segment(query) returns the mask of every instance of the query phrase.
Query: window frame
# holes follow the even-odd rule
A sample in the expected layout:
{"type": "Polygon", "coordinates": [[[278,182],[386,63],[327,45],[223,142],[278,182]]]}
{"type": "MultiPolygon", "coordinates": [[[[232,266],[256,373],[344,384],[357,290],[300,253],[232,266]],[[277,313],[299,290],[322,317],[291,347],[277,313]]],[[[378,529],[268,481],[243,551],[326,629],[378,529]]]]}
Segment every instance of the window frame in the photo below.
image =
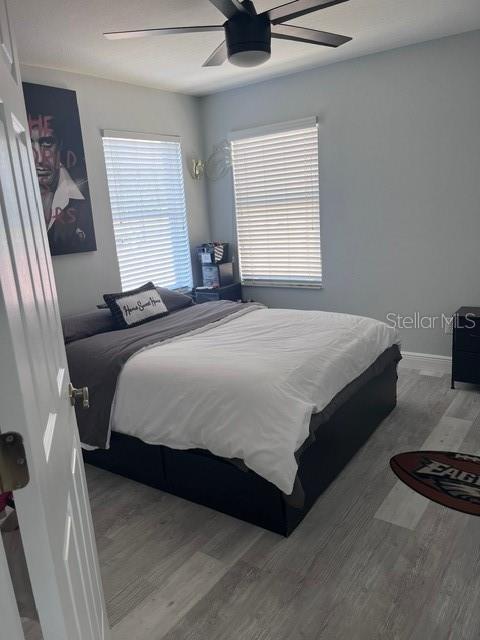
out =
{"type": "MultiPolygon", "coordinates": [[[[112,222],[116,255],[121,287],[124,288],[122,277],[116,234],[115,233],[115,222],[112,205],[105,150],[104,140],[108,138],[129,141],[137,140],[140,142],[164,142],[175,143],[179,145],[181,179],[185,209],[186,244],[188,249],[189,281],[189,285],[172,289],[177,291],[186,292],[191,291],[194,285],[193,268],[191,254],[192,250],[190,240],[190,236],[187,201],[187,195],[185,181],[185,174],[182,141],[181,137],[177,135],[163,134],[118,130],[105,129],[101,130],[102,148],[107,178],[107,188],[112,217],[112,222]]],[[[156,286],[165,286],[164,283],[155,282],[156,286]]]]}
{"type": "Polygon", "coordinates": [[[324,256],[322,243],[320,169],[320,133],[319,120],[316,116],[288,121],[284,121],[267,125],[240,130],[231,131],[228,138],[230,145],[236,141],[282,133],[316,127],[317,137],[318,171],[318,205],[319,239],[320,281],[316,282],[303,282],[299,280],[290,282],[283,280],[264,280],[244,279],[242,275],[241,258],[241,251],[238,232],[237,217],[237,204],[235,184],[235,177],[234,156],[232,147],[232,190],[234,203],[233,210],[233,222],[238,260],[239,273],[242,285],[246,287],[254,287],[308,289],[323,289],[325,285],[324,256]]]}

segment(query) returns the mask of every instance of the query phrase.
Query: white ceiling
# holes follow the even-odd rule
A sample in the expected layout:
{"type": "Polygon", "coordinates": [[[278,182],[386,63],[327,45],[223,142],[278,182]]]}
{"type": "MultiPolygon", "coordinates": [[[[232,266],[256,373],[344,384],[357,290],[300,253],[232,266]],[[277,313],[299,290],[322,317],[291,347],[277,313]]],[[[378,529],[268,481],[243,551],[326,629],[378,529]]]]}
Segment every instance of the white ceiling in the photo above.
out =
{"type": "MultiPolygon", "coordinates": [[[[216,68],[202,68],[202,63],[222,40],[222,33],[185,34],[120,41],[108,41],[101,36],[104,31],[223,23],[223,15],[207,0],[15,0],[11,3],[21,62],[27,64],[67,70],[141,85],[199,95],[345,59],[480,28],[480,0],[354,0],[299,18],[291,23],[352,36],[353,41],[335,50],[308,44],[276,40],[272,41],[272,59],[267,63],[254,69],[239,69],[228,63],[216,68]]],[[[287,0],[255,0],[258,12],[283,4],[287,0]]]]}

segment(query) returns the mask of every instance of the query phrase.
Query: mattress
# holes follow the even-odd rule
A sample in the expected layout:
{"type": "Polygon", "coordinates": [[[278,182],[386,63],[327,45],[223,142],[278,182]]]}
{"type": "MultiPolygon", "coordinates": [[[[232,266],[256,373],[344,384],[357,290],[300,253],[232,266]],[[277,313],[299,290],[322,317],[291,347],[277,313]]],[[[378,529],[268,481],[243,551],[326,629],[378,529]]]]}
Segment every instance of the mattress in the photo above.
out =
{"type": "Polygon", "coordinates": [[[109,425],[116,431],[136,437],[149,444],[160,444],[175,449],[205,449],[220,457],[241,460],[245,465],[289,495],[293,492],[298,466],[296,455],[311,437],[312,416],[326,412],[342,394],[388,350],[399,343],[397,333],[382,322],[353,315],[311,311],[254,308],[248,313],[233,315],[218,322],[149,347],[134,355],[126,362],[118,379],[109,425]]]}

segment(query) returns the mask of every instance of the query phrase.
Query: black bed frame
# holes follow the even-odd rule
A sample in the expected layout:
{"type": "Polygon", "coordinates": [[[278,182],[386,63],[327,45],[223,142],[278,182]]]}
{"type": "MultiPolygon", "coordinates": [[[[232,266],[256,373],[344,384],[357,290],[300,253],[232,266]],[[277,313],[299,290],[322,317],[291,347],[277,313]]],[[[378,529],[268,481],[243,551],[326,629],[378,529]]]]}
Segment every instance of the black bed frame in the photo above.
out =
{"type": "Polygon", "coordinates": [[[203,450],[176,450],[160,445],[149,445],[136,438],[118,433],[112,433],[110,450],[83,451],[85,462],[236,517],[285,536],[290,535],[306,515],[320,495],[361,447],[381,422],[396,406],[397,363],[392,363],[379,375],[371,379],[344,403],[329,419],[316,430],[315,439],[300,455],[298,476],[305,494],[303,508],[292,507],[278,488],[252,471],[242,470],[230,462],[203,450]]]}

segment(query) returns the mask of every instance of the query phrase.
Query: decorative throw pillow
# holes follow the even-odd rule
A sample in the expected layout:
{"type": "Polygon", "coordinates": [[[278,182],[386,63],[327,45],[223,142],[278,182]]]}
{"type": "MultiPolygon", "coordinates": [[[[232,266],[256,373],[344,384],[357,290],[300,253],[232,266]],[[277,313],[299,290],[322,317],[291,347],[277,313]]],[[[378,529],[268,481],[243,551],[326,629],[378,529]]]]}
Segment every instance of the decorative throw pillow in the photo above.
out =
{"type": "Polygon", "coordinates": [[[115,326],[112,315],[108,309],[95,309],[88,312],[62,317],[62,327],[64,336],[64,340],[66,344],[71,342],[114,330],[115,326]]]}
{"type": "Polygon", "coordinates": [[[168,310],[162,298],[153,284],[150,282],[141,287],[120,293],[110,294],[105,294],[103,297],[112,314],[115,323],[118,328],[126,328],[133,327],[163,316],[167,314],[168,310]]]}
{"type": "MultiPolygon", "coordinates": [[[[169,289],[156,286],[157,291],[161,297],[169,313],[191,306],[195,304],[191,296],[186,295],[177,291],[174,291],[169,289]]],[[[97,305],[97,309],[106,309],[109,307],[105,303],[97,305]]]]}
{"type": "Polygon", "coordinates": [[[190,306],[194,304],[192,297],[181,293],[157,286],[156,289],[159,294],[164,302],[169,312],[173,312],[190,306]]]}

